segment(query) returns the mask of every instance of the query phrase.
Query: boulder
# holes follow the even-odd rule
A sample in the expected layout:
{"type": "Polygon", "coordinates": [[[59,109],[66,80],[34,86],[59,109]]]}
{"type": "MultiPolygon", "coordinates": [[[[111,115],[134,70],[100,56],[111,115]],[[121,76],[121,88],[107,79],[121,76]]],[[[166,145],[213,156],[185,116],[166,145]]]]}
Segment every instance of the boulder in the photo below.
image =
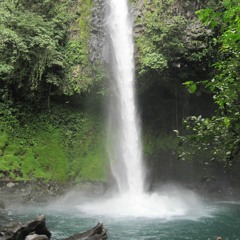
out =
{"type": "Polygon", "coordinates": [[[28,235],[25,239],[26,240],[48,240],[49,238],[45,235],[31,234],[32,235],[28,235]]]}
{"type": "MultiPolygon", "coordinates": [[[[36,219],[25,224],[19,223],[15,223],[7,226],[2,230],[0,230],[0,240],[46,240],[50,239],[51,235],[51,234],[48,230],[45,223],[45,218],[43,214],[36,219]]],[[[65,239],[66,240],[103,240],[107,239],[107,229],[105,229],[102,223],[98,223],[96,226],[84,232],[75,234],[65,239]]]]}
{"type": "Polygon", "coordinates": [[[48,240],[51,236],[51,234],[48,230],[46,226],[45,220],[45,216],[43,215],[42,215],[37,218],[37,219],[25,224],[23,224],[19,223],[7,226],[1,231],[0,232],[1,236],[0,234],[1,239],[10,240],[25,240],[27,236],[32,234],[33,233],[39,235],[46,235],[48,240]]]}
{"type": "Polygon", "coordinates": [[[14,186],[16,185],[12,182],[10,182],[5,185],[9,188],[15,187],[14,186]]]}

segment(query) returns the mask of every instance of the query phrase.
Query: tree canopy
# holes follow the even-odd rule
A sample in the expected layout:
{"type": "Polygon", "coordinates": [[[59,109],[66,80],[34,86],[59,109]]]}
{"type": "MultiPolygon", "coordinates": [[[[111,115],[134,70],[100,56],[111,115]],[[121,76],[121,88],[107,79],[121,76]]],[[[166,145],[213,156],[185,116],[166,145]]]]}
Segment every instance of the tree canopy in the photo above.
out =
{"type": "Polygon", "coordinates": [[[88,50],[89,28],[91,13],[91,5],[89,1],[78,3],[78,1],[52,1],[46,0],[34,1],[24,0],[20,1],[16,0],[11,1],[4,0],[0,2],[0,85],[1,101],[8,102],[20,101],[38,102],[55,94],[62,94],[71,95],[75,93],[80,93],[88,91],[95,81],[92,72],[92,68],[88,61],[88,50]],[[75,30],[71,30],[75,26],[75,30]]]}

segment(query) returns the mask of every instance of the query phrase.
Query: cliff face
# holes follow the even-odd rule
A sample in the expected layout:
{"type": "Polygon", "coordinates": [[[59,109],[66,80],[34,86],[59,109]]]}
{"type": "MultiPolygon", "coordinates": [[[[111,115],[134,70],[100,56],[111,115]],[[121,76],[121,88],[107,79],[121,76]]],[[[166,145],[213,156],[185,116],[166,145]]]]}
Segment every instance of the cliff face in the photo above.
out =
{"type": "MultiPolygon", "coordinates": [[[[130,4],[134,20],[136,73],[137,90],[143,126],[144,150],[147,161],[146,165],[150,168],[149,181],[154,184],[160,181],[176,180],[186,182],[191,181],[195,176],[197,183],[206,173],[204,167],[200,163],[192,164],[179,162],[172,153],[176,150],[176,142],[172,133],[174,129],[178,129],[182,127],[182,121],[186,116],[202,114],[211,115],[214,108],[209,95],[203,92],[199,92],[198,95],[190,95],[183,85],[184,82],[191,81],[200,81],[208,78],[211,73],[210,71],[212,50],[208,40],[212,37],[212,32],[201,24],[196,15],[195,12],[206,5],[207,1],[197,1],[189,0],[185,1],[177,0],[132,0],[130,4]],[[179,169],[189,173],[184,175],[179,172],[179,169]]],[[[106,33],[107,0],[95,0],[92,2],[91,19],[88,24],[90,28],[88,42],[88,64],[95,66],[101,66],[106,75],[105,67],[108,63],[109,44],[106,33]]],[[[94,69],[91,67],[95,72],[92,76],[99,71],[98,67],[94,69]]]]}
{"type": "MultiPolygon", "coordinates": [[[[104,165],[99,160],[98,138],[101,134],[96,129],[99,117],[93,118],[86,114],[79,114],[73,109],[68,109],[67,105],[71,105],[68,95],[77,95],[77,104],[84,106],[86,99],[91,101],[91,107],[99,106],[102,99],[96,95],[100,92],[106,93],[108,88],[105,84],[106,74],[105,67],[109,61],[108,57],[109,45],[106,35],[107,0],[86,0],[38,1],[31,5],[28,0],[18,2],[22,5],[19,9],[11,2],[4,0],[4,12],[13,18],[11,31],[6,21],[4,35],[15,31],[21,38],[8,35],[4,41],[15,47],[24,43],[23,54],[17,48],[15,52],[1,44],[1,50],[7,64],[12,54],[17,54],[13,77],[8,74],[3,75],[10,81],[2,81],[1,86],[2,100],[5,104],[0,103],[0,148],[1,168],[0,177],[21,178],[37,177],[47,179],[56,179],[65,180],[69,177],[95,180],[104,179],[104,165]],[[26,83],[17,80],[20,75],[18,71],[28,69],[22,63],[27,63],[30,71],[34,66],[39,67],[36,57],[43,61],[44,67],[41,77],[36,78],[38,84],[34,87],[31,81],[26,83]],[[16,61],[27,53],[26,49],[35,54],[29,55],[33,61],[28,62],[29,58],[25,57],[20,62],[16,61]],[[61,104],[61,108],[52,109],[57,99],[61,104]],[[41,43],[44,49],[52,51],[42,54],[41,43]],[[42,35],[47,30],[49,42],[42,35]],[[49,53],[52,53],[50,63],[43,60],[49,58],[49,53]],[[90,99],[88,92],[93,93],[95,99],[90,99]],[[26,8],[28,12],[30,21],[26,21],[26,8]],[[32,38],[41,44],[32,44],[32,38]],[[11,8],[18,13],[13,15],[11,8]],[[18,27],[24,25],[24,31],[18,27]],[[35,30],[39,37],[35,38],[35,30]],[[22,24],[14,25],[15,21],[22,24]],[[21,18],[14,21],[16,16],[21,18]],[[31,24],[36,20],[35,25],[31,24]],[[16,105],[16,100],[20,106],[16,105]],[[81,94],[85,96],[80,98],[81,94]]],[[[168,139],[169,144],[161,144],[162,133],[168,134],[181,125],[182,118],[200,109],[204,109],[206,105],[197,98],[189,96],[182,84],[185,81],[205,78],[207,76],[208,52],[207,38],[211,32],[201,26],[194,14],[195,10],[201,6],[192,1],[135,0],[131,2],[132,12],[135,18],[135,53],[137,67],[136,72],[138,95],[143,122],[143,128],[145,144],[145,154],[149,160],[149,166],[153,171],[151,177],[158,180],[162,162],[170,155],[173,149],[172,139],[168,139]]],[[[22,81],[27,79],[29,72],[23,72],[22,81]]],[[[175,165],[175,159],[167,162],[166,166],[175,165]]],[[[167,172],[166,167],[162,175],[167,172]]],[[[97,129],[102,129],[101,125],[97,129]]]]}
{"type": "MultiPolygon", "coordinates": [[[[1,167],[0,177],[25,178],[30,176],[50,179],[54,178],[64,180],[68,177],[94,180],[105,179],[103,165],[99,160],[99,145],[96,141],[100,133],[95,130],[100,115],[93,119],[86,115],[78,115],[74,109],[68,110],[66,106],[72,103],[68,96],[73,94],[78,105],[84,106],[85,102],[90,100],[89,108],[95,113],[108,89],[105,83],[110,74],[106,69],[109,62],[109,43],[106,32],[106,20],[108,13],[107,0],[37,1],[29,5],[29,0],[15,1],[2,0],[0,10],[3,16],[3,30],[0,34],[3,38],[3,42],[0,46],[0,68],[4,81],[1,82],[0,111],[0,149],[1,167]],[[49,171],[49,160],[57,155],[52,155],[52,148],[59,154],[57,164],[53,161],[55,171],[49,171]],[[57,99],[61,104],[61,109],[54,111],[52,107],[57,99]],[[86,138],[90,132],[94,133],[87,142],[86,138]],[[91,177],[92,169],[99,169],[91,177]],[[62,147],[60,143],[65,141],[66,146],[62,147]],[[42,166],[36,166],[36,160],[42,166]],[[48,141],[48,148],[43,149],[48,141]],[[37,111],[39,117],[35,116],[37,111]]],[[[181,129],[183,119],[190,115],[211,115],[214,109],[211,97],[203,90],[194,95],[189,94],[183,84],[188,81],[196,82],[210,78],[212,61],[215,49],[211,44],[212,32],[198,21],[195,11],[204,7],[209,2],[205,0],[131,0],[130,5],[134,20],[136,73],[137,91],[143,126],[144,150],[151,174],[150,181],[155,182],[164,179],[186,179],[179,171],[186,173],[186,168],[189,168],[188,178],[196,177],[192,165],[180,163],[172,153],[176,147],[175,138],[171,135],[174,129],[181,129]]],[[[207,167],[198,165],[196,169],[201,179],[202,175],[199,170],[207,167]]],[[[212,174],[209,165],[207,170],[212,174]]]]}
{"type": "MultiPolygon", "coordinates": [[[[172,65],[179,68],[182,61],[188,62],[189,61],[195,62],[204,56],[203,50],[207,48],[207,40],[211,35],[211,31],[202,26],[195,13],[198,10],[206,5],[206,1],[194,1],[190,0],[186,1],[177,0],[159,1],[150,1],[136,0],[131,2],[131,10],[134,20],[134,27],[136,43],[136,59],[139,78],[144,78],[153,71],[161,71],[172,65]],[[156,62],[159,58],[155,59],[156,64],[146,59],[150,56],[154,56],[153,53],[163,56],[163,61],[156,62]]],[[[106,32],[107,2],[106,0],[93,0],[91,7],[91,20],[85,23],[89,25],[89,35],[87,40],[87,49],[88,57],[91,63],[102,62],[107,59],[108,47],[106,32]]]]}
{"type": "MultiPolygon", "coordinates": [[[[135,21],[135,43],[136,70],[137,84],[143,120],[144,125],[150,125],[164,132],[170,132],[174,129],[179,128],[184,117],[202,112],[205,101],[209,100],[208,94],[202,93],[198,93],[203,96],[196,97],[189,94],[182,83],[189,81],[200,81],[204,79],[208,79],[210,73],[209,69],[211,65],[211,46],[208,44],[212,34],[210,30],[203,26],[196,16],[195,12],[205,6],[206,2],[202,1],[194,1],[190,0],[186,1],[174,0],[163,1],[147,0],[136,0],[131,2],[131,6],[135,21]]],[[[209,110],[204,111],[207,115],[211,113],[213,107],[209,107],[209,110]]]]}
{"type": "Polygon", "coordinates": [[[206,175],[212,174],[212,170],[208,169],[208,174],[200,163],[184,163],[177,160],[177,156],[172,154],[176,151],[177,144],[173,135],[173,129],[182,129],[182,122],[184,118],[190,115],[198,115],[202,114],[208,116],[212,114],[214,107],[210,96],[206,93],[200,92],[196,95],[189,94],[183,83],[189,81],[199,81],[207,79],[211,73],[210,68],[212,60],[211,58],[212,50],[208,40],[212,37],[212,32],[201,24],[194,12],[206,6],[207,1],[155,0],[136,0],[131,2],[132,11],[135,19],[135,37],[136,71],[138,94],[143,124],[145,158],[147,159],[147,165],[150,170],[149,181],[154,184],[161,181],[177,181],[188,182],[194,179],[198,182],[206,175]]]}
{"type": "Polygon", "coordinates": [[[90,53],[90,61],[94,63],[96,63],[100,61],[102,62],[104,58],[105,54],[105,47],[104,49],[106,38],[105,28],[105,24],[106,8],[107,8],[106,4],[106,0],[93,0],[93,6],[91,10],[92,14],[92,18],[90,24],[91,24],[90,37],[89,45],[90,53]]]}

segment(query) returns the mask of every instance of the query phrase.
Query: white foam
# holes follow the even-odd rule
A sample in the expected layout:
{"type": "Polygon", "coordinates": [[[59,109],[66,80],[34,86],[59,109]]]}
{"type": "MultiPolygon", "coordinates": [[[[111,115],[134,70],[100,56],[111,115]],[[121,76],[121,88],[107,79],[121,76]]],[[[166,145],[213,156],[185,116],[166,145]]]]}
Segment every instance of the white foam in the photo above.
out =
{"type": "Polygon", "coordinates": [[[131,193],[127,193],[119,195],[116,195],[111,198],[103,199],[98,199],[94,201],[90,201],[77,206],[78,210],[85,213],[90,214],[107,216],[114,217],[133,217],[156,218],[162,218],[167,219],[177,217],[187,217],[202,216],[203,204],[197,195],[189,191],[181,190],[181,192],[177,191],[172,191],[168,193],[160,193],[133,195],[131,193]]]}

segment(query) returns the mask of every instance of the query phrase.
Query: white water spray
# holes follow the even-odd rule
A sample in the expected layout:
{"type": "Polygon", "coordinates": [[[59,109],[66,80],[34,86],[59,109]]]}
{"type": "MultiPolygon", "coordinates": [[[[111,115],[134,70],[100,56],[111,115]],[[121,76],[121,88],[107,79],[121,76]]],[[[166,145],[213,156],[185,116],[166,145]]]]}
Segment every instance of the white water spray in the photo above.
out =
{"type": "Polygon", "coordinates": [[[111,163],[112,171],[119,187],[120,193],[139,194],[143,194],[144,182],[144,178],[142,162],[142,155],[141,136],[135,101],[134,66],[134,49],[132,23],[129,12],[127,0],[109,0],[110,14],[108,20],[108,26],[112,49],[113,85],[112,83],[113,93],[111,101],[112,105],[109,112],[109,127],[108,131],[110,146],[109,152],[111,163]]]}

